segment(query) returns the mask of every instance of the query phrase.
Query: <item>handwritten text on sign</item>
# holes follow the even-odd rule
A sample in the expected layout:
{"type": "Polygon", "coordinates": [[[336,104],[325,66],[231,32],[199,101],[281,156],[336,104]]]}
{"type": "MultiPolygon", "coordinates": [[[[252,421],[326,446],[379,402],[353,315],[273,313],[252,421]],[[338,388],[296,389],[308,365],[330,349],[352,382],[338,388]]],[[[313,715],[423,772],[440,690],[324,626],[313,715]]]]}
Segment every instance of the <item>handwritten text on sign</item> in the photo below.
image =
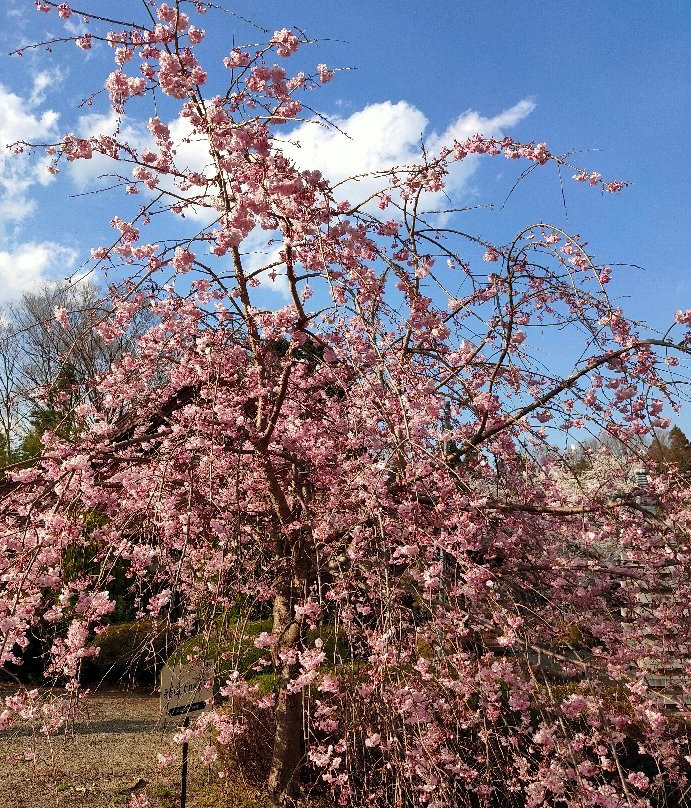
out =
{"type": "Polygon", "coordinates": [[[169,716],[182,716],[203,711],[211,708],[213,696],[213,662],[208,660],[183,665],[165,666],[161,672],[161,711],[169,716]]]}

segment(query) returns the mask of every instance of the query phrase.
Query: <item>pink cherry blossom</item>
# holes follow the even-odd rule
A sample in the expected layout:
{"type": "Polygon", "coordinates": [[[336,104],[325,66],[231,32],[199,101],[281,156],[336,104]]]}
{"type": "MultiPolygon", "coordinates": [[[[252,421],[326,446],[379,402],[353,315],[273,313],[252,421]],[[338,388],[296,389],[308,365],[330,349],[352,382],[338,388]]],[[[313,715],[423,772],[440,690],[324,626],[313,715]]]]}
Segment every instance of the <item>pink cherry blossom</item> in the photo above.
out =
{"type": "Polygon", "coordinates": [[[119,71],[112,72],[106,81],[105,86],[109,93],[110,99],[114,107],[121,109],[127,99],[133,96],[143,94],[146,84],[145,79],[141,78],[131,78],[119,71]]]}
{"type": "Polygon", "coordinates": [[[56,320],[61,326],[62,328],[67,329],[69,326],[69,321],[68,314],[67,310],[63,307],[56,307],[54,310],[54,316],[56,320]]]}
{"type": "Polygon", "coordinates": [[[271,40],[271,44],[274,45],[279,56],[288,57],[294,53],[299,47],[299,40],[293,32],[285,28],[275,32],[271,40]]]}
{"type": "Polygon", "coordinates": [[[319,78],[322,83],[326,83],[332,80],[335,74],[333,70],[329,70],[326,64],[317,64],[317,70],[319,78]]]}
{"type": "Polygon", "coordinates": [[[250,62],[250,54],[247,52],[243,52],[238,49],[233,49],[228,57],[225,57],[224,62],[225,67],[231,68],[247,66],[250,62]]]}
{"type": "Polygon", "coordinates": [[[184,248],[176,248],[172,263],[179,273],[186,273],[193,267],[196,256],[190,251],[184,248]]]}

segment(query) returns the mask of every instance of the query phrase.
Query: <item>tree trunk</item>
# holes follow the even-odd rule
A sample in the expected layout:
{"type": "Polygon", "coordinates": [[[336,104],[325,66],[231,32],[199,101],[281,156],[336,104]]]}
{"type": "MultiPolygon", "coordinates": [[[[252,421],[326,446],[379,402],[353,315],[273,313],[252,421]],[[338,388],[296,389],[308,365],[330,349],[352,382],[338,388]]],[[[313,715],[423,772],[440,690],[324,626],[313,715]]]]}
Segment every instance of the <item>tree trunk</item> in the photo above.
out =
{"type": "Polygon", "coordinates": [[[268,782],[268,788],[275,804],[283,806],[290,803],[296,795],[304,752],[303,737],[303,701],[302,692],[290,693],[286,690],[289,681],[297,676],[299,669],[297,658],[282,662],[278,657],[280,652],[294,652],[296,658],[301,637],[302,626],[293,613],[291,591],[292,587],[288,584],[283,591],[276,595],[274,602],[273,619],[273,633],[277,641],[275,649],[275,664],[278,677],[277,688],[277,702],[275,711],[276,727],[272,759],[268,782]]]}

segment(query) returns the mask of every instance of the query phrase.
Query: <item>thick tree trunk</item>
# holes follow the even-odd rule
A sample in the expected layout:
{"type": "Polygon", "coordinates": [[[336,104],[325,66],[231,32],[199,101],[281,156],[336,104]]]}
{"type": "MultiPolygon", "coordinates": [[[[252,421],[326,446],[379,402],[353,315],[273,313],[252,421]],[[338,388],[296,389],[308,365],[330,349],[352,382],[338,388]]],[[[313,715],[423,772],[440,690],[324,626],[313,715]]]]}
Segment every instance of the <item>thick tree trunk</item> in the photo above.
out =
{"type": "Polygon", "coordinates": [[[275,805],[288,805],[296,795],[304,752],[303,737],[303,703],[302,692],[290,693],[286,690],[288,683],[297,676],[299,668],[296,658],[282,663],[277,657],[280,652],[294,652],[296,657],[301,637],[301,622],[296,619],[292,609],[291,585],[289,585],[274,599],[273,632],[276,639],[277,702],[275,711],[276,727],[272,760],[268,781],[268,788],[275,805]]]}

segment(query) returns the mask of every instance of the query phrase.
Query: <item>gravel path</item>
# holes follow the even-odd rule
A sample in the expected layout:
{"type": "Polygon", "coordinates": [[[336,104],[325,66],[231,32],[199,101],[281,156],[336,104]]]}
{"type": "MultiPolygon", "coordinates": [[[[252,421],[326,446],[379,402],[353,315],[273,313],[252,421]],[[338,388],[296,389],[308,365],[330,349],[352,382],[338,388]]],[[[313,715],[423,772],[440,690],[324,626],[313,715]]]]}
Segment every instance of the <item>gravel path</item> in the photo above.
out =
{"type": "MultiPolygon", "coordinates": [[[[170,750],[172,727],[162,730],[159,717],[159,699],[146,691],[102,690],[89,696],[75,724],[73,732],[48,739],[33,735],[29,729],[16,728],[0,734],[0,808],[124,808],[131,794],[146,785],[152,806],[166,808],[179,804],[179,766],[172,765],[163,773],[157,772],[156,753],[170,750]],[[31,760],[31,747],[36,751],[36,761],[31,760]]],[[[190,792],[195,791],[207,781],[208,769],[190,759],[190,792]]],[[[13,691],[0,689],[0,702],[13,691]]]]}

